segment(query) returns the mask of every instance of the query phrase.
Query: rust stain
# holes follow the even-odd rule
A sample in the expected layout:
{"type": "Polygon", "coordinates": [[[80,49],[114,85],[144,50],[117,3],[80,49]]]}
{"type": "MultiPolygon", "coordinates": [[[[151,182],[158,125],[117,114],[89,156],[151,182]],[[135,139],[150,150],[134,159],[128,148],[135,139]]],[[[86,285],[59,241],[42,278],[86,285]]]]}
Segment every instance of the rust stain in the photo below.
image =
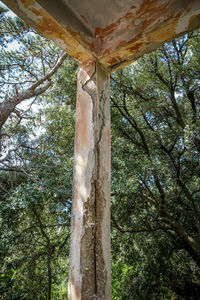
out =
{"type": "Polygon", "coordinates": [[[77,39],[80,44],[82,43],[86,49],[90,51],[93,54],[91,55],[95,55],[94,50],[94,42],[92,41],[90,42],[86,40],[83,40],[81,34],[78,32],[74,32],[76,31],[71,30],[69,26],[65,26],[67,27],[64,29],[68,30],[66,31],[70,33],[72,37],[77,39]]]}
{"type": "Polygon", "coordinates": [[[107,37],[112,34],[116,32],[117,31],[122,20],[124,21],[125,19],[129,21],[130,22],[132,22],[134,15],[131,13],[129,12],[124,15],[124,16],[119,18],[118,20],[104,28],[99,28],[98,26],[95,30],[94,36],[102,40],[106,37],[107,37]]]}
{"type": "MultiPolygon", "coordinates": [[[[68,27],[64,27],[57,22],[53,17],[34,0],[20,0],[18,3],[18,12],[20,11],[32,21],[36,30],[40,31],[44,36],[52,40],[67,52],[81,64],[87,71],[90,76],[91,66],[93,62],[97,61],[103,64],[105,68],[110,68],[113,64],[118,68],[117,64],[122,62],[122,66],[130,63],[146,52],[153,49],[152,44],[160,44],[176,36],[181,33],[197,28],[200,24],[199,15],[197,15],[197,11],[200,7],[197,0],[191,1],[185,1],[183,6],[181,0],[168,0],[164,1],[156,0],[141,0],[139,6],[133,5],[121,16],[114,22],[103,28],[97,27],[94,31],[93,37],[88,37],[79,32],[74,32],[68,27]],[[184,18],[186,18],[186,23],[184,27],[184,18]]],[[[86,17],[81,15],[83,22],[88,24],[86,17]]]]}
{"type": "Polygon", "coordinates": [[[176,28],[178,21],[179,20],[175,20],[175,21],[169,24],[164,27],[149,34],[148,38],[151,42],[152,41],[160,42],[168,40],[176,35],[176,28]]]}
{"type": "Polygon", "coordinates": [[[24,7],[29,8],[27,7],[31,6],[35,5],[35,0],[21,0],[21,1],[24,5],[24,7]]]}
{"type": "Polygon", "coordinates": [[[136,18],[140,18],[145,17],[149,15],[149,16],[155,14],[155,12],[161,11],[168,6],[169,2],[170,2],[169,0],[164,2],[161,6],[159,3],[160,2],[159,0],[155,1],[143,0],[143,2],[140,7],[137,11],[136,14],[136,18]]]}
{"type": "Polygon", "coordinates": [[[116,22],[111,24],[104,28],[97,27],[95,30],[94,35],[97,38],[101,40],[103,40],[104,37],[109,35],[115,32],[118,27],[119,23],[120,25],[121,18],[116,22]]]}
{"type": "MultiPolygon", "coordinates": [[[[92,54],[91,54],[73,37],[74,33],[72,34],[71,34],[60,25],[47,11],[42,8],[38,9],[34,7],[35,3],[37,3],[33,0],[21,0],[25,8],[29,10],[37,16],[41,16],[41,17],[38,22],[38,23],[35,27],[35,29],[41,32],[46,37],[52,40],[56,43],[60,42],[61,45],[62,43],[62,48],[67,52],[75,59],[81,63],[87,63],[88,60],[92,60],[94,61],[95,59],[92,54]]],[[[76,37],[78,36],[77,34],[76,37]]]]}
{"type": "Polygon", "coordinates": [[[83,15],[81,15],[81,17],[88,25],[88,22],[85,16],[83,15]]]}
{"type": "Polygon", "coordinates": [[[85,71],[89,78],[90,78],[95,71],[95,65],[93,60],[88,60],[87,62],[81,63],[79,64],[81,68],[85,71]]]}
{"type": "Polygon", "coordinates": [[[120,49],[121,48],[125,47],[127,44],[127,42],[125,41],[120,41],[120,42],[117,47],[120,49]]]}
{"type": "Polygon", "coordinates": [[[144,42],[142,41],[138,41],[133,45],[128,46],[127,50],[130,51],[130,54],[134,52],[138,52],[144,44],[144,42]]]}
{"type": "Polygon", "coordinates": [[[116,56],[112,57],[109,61],[109,64],[112,65],[116,64],[122,60],[123,58],[120,56],[116,56]]]}
{"type": "MultiPolygon", "coordinates": [[[[134,38],[135,42],[137,37],[141,39],[141,35],[143,35],[146,29],[162,15],[165,13],[167,7],[170,1],[169,0],[162,4],[159,4],[159,0],[149,3],[149,0],[144,0],[140,7],[136,12],[127,12],[124,16],[120,18],[115,22],[104,28],[96,28],[95,33],[95,37],[103,41],[103,45],[101,52],[99,53],[99,57],[107,56],[109,51],[108,47],[105,47],[106,43],[106,40],[109,41],[110,37],[120,30],[127,30],[125,31],[133,30],[136,21],[139,22],[139,32],[135,35],[138,35],[134,38]]],[[[113,51],[113,43],[110,44],[110,53],[115,51],[123,47],[124,47],[133,42],[133,40],[121,40],[115,47],[113,51]]],[[[168,14],[168,19],[172,18],[168,14]]],[[[136,8],[132,6],[131,9],[136,8]]]]}
{"type": "MultiPolygon", "coordinates": [[[[133,13],[129,12],[127,12],[124,16],[119,18],[118,20],[104,28],[97,27],[95,30],[94,35],[97,38],[102,40],[110,35],[114,33],[118,30],[119,26],[122,21],[126,20],[129,22],[127,23],[132,23],[133,19],[135,18],[133,13]]],[[[126,26],[127,28],[127,25],[126,26]]]]}
{"type": "Polygon", "coordinates": [[[131,5],[131,9],[135,9],[136,7],[134,4],[132,7],[131,5]]]}
{"type": "MultiPolygon", "coordinates": [[[[164,20],[161,24],[159,29],[159,24],[155,24],[153,32],[149,30],[150,26],[155,23],[159,16],[165,13],[166,8],[169,1],[168,2],[160,6],[157,9],[156,13],[151,12],[149,18],[145,18],[141,19],[140,28],[136,35],[132,40],[126,41],[122,41],[114,48],[118,51],[111,51],[112,48],[108,48],[104,50],[99,59],[100,62],[104,64],[104,66],[108,68],[113,65],[116,65],[116,70],[118,68],[117,64],[121,63],[120,67],[127,65],[139,58],[143,54],[148,51],[148,45],[155,43],[159,44],[170,39],[177,35],[176,31],[176,27],[179,19],[183,13],[183,11],[174,12],[174,16],[172,16],[172,13],[168,13],[164,20]],[[137,54],[141,52],[141,55],[137,54]],[[133,57],[127,60],[131,56],[133,57]]],[[[142,6],[137,13],[137,18],[141,18],[147,8],[150,2],[145,0],[143,2],[143,10],[142,6]]]]}

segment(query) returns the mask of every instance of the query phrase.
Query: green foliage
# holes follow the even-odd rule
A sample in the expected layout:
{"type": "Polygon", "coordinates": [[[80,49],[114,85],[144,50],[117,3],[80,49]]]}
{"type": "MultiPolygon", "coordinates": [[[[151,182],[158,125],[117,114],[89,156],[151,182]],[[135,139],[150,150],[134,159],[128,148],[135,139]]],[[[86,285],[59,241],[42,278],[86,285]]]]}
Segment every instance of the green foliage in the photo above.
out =
{"type": "MultiPolygon", "coordinates": [[[[200,140],[199,131],[200,91],[199,87],[200,61],[200,37],[198,30],[166,44],[160,49],[142,58],[136,63],[111,75],[112,158],[112,276],[113,300],[125,300],[198,299],[200,290],[199,247],[200,218],[199,163],[200,140]],[[189,240],[193,241],[197,248],[192,248],[189,240]]],[[[11,114],[3,127],[2,138],[2,156],[0,162],[0,257],[0,299],[54,299],[63,300],[67,299],[68,264],[71,198],[73,170],[73,151],[77,64],[68,57],[51,80],[52,84],[48,91],[18,107],[11,114]]],[[[24,90],[33,81],[40,78],[52,68],[62,52],[50,42],[30,29],[20,19],[10,17],[5,9],[1,9],[0,64],[1,89],[0,101],[24,90]],[[19,46],[9,51],[9,47],[16,40],[19,46]]]]}
{"type": "MultiPolygon", "coordinates": [[[[48,299],[49,295],[53,299],[66,299],[66,293],[68,273],[68,263],[71,199],[73,164],[74,115],[77,65],[69,56],[65,61],[62,68],[51,79],[53,84],[46,94],[28,101],[22,106],[18,106],[16,112],[11,114],[3,128],[3,133],[1,141],[2,151],[0,178],[0,223],[1,231],[0,254],[1,258],[0,263],[1,274],[0,283],[0,299],[48,299]]],[[[2,34],[1,62],[1,100],[20,92],[28,87],[32,81],[42,77],[53,67],[61,53],[53,44],[37,34],[17,18],[9,17],[4,11],[1,24],[2,34]],[[15,50],[6,47],[14,41],[18,43],[15,50]]]]}
{"type": "Polygon", "coordinates": [[[116,299],[197,299],[200,287],[198,278],[200,262],[198,253],[200,248],[199,240],[200,209],[199,205],[200,195],[199,187],[200,149],[199,120],[200,122],[199,57],[200,35],[197,31],[165,44],[161,49],[139,59],[136,63],[117,72],[111,76],[112,82],[111,105],[112,121],[112,206],[113,226],[112,239],[113,257],[113,285],[117,292],[116,299]],[[191,246],[190,239],[194,241],[196,250],[191,246]],[[126,277],[126,270],[135,270],[126,277]],[[121,231],[120,237],[116,231],[115,227],[121,231]]]}

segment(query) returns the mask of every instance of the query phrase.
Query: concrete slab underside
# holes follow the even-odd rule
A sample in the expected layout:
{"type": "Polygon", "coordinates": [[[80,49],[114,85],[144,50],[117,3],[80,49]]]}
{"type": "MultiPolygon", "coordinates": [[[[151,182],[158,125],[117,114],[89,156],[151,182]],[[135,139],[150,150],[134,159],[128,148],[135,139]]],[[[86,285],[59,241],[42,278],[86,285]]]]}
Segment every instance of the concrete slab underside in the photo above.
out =
{"type": "Polygon", "coordinates": [[[98,61],[111,72],[136,60],[145,53],[149,52],[158,47],[164,42],[176,36],[199,27],[200,25],[200,0],[194,0],[100,0],[55,0],[4,0],[2,1],[12,9],[29,24],[48,38],[53,40],[55,43],[66,51],[82,65],[92,61],[98,61]]]}
{"type": "Polygon", "coordinates": [[[76,125],[74,178],[71,235],[69,291],[69,300],[111,299],[110,248],[110,124],[109,101],[109,73],[136,60],[141,56],[159,47],[163,42],[200,26],[200,0],[83,0],[4,0],[3,2],[15,12],[31,26],[48,38],[52,40],[79,62],[80,66],[77,83],[77,102],[76,125]]]}

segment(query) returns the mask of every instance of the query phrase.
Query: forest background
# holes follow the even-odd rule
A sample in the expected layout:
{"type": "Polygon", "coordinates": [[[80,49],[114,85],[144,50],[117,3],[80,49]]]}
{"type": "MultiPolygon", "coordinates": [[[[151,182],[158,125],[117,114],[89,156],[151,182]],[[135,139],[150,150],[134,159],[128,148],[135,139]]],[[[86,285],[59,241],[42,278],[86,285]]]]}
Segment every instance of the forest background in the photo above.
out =
{"type": "MultiPolygon", "coordinates": [[[[112,163],[111,213],[112,217],[111,231],[112,249],[112,299],[116,300],[181,299],[199,299],[200,289],[200,122],[200,32],[196,31],[164,44],[160,49],[142,57],[135,63],[111,74],[112,163]]],[[[30,28],[1,4],[0,9],[0,237],[0,300],[67,299],[67,287],[69,255],[70,215],[72,192],[74,133],[75,116],[77,63],[53,44],[30,28]]]]}

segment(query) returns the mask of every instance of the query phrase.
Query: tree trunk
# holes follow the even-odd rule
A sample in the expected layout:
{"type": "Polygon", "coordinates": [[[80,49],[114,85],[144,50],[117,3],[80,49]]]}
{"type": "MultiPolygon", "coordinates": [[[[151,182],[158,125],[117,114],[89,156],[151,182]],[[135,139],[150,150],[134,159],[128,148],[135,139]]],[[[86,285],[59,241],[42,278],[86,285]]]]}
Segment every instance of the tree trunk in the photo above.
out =
{"type": "Polygon", "coordinates": [[[200,244],[199,240],[195,237],[189,234],[185,228],[178,222],[173,218],[166,213],[162,211],[162,215],[165,217],[161,219],[169,224],[170,224],[171,228],[175,231],[178,236],[184,243],[185,249],[191,256],[200,268],[200,244]]]}
{"type": "Polygon", "coordinates": [[[110,116],[109,75],[97,62],[88,68],[83,68],[79,69],[78,79],[76,121],[75,146],[75,156],[73,196],[71,230],[70,264],[69,285],[68,295],[70,300],[111,300],[110,243],[110,116]]]}

